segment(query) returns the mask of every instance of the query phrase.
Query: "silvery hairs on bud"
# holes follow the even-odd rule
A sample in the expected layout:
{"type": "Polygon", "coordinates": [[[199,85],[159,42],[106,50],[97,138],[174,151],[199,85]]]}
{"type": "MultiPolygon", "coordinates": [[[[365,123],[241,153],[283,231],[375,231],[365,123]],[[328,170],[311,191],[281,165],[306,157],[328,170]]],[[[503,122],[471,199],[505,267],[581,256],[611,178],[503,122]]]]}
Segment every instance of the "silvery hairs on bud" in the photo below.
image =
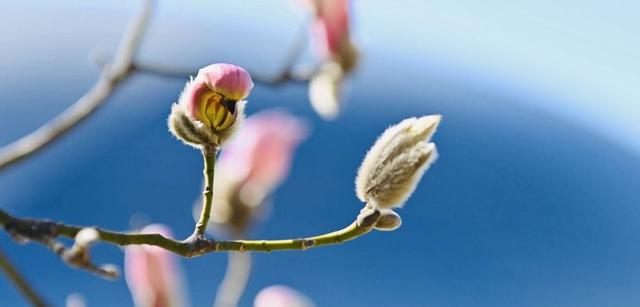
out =
{"type": "Polygon", "coordinates": [[[84,228],[78,232],[75,237],[75,243],[79,246],[86,248],[99,239],[99,235],[98,231],[93,228],[84,228]]]}
{"type": "Polygon", "coordinates": [[[309,82],[309,88],[308,93],[311,104],[314,110],[325,120],[331,120],[335,119],[340,111],[342,102],[342,91],[344,74],[340,65],[333,61],[328,61],[322,65],[319,71],[314,74],[309,82]]]}
{"type": "Polygon", "coordinates": [[[184,103],[185,99],[191,95],[191,85],[193,77],[186,85],[179,99],[179,103],[174,103],[171,109],[171,113],[168,119],[168,124],[169,130],[174,136],[185,144],[201,150],[204,144],[213,144],[220,145],[229,140],[236,130],[241,126],[245,116],[244,112],[246,101],[242,100],[237,102],[237,116],[233,125],[227,129],[220,131],[215,131],[201,122],[195,119],[189,115],[186,104],[184,103]]]}
{"type": "Polygon", "coordinates": [[[437,152],[435,144],[428,142],[436,130],[441,118],[441,115],[430,115],[417,118],[406,119],[396,125],[389,127],[379,138],[367,154],[358,172],[356,179],[356,192],[359,199],[378,209],[388,209],[402,206],[414,191],[418,182],[431,163],[437,158],[437,152]]]}

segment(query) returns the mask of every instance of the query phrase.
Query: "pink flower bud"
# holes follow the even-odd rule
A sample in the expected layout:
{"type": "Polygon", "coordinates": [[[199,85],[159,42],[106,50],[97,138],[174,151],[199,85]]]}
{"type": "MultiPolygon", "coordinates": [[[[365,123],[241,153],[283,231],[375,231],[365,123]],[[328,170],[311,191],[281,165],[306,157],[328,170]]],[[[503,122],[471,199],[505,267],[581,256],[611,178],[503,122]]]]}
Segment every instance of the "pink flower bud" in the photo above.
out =
{"type": "Polygon", "coordinates": [[[240,100],[244,99],[248,96],[254,85],[248,72],[240,67],[230,64],[224,64],[220,63],[210,65],[201,69],[196,78],[188,84],[181,98],[181,103],[185,103],[189,114],[193,118],[218,131],[228,128],[234,123],[238,112],[237,111],[236,103],[240,100]]]}
{"type": "MultiPolygon", "coordinates": [[[[154,246],[140,245],[133,245],[125,248],[125,275],[127,283],[136,306],[141,307],[163,307],[184,306],[187,304],[184,298],[183,277],[175,256],[166,250],[154,246]]],[[[170,230],[162,225],[150,225],[141,230],[142,233],[158,233],[168,237],[171,235],[170,230]]]]}
{"type": "Polygon", "coordinates": [[[248,96],[254,85],[248,72],[242,68],[232,64],[218,63],[200,69],[197,77],[205,80],[207,85],[212,91],[221,95],[225,98],[231,100],[236,101],[244,99],[248,96]]]}
{"type": "Polygon", "coordinates": [[[259,292],[254,301],[254,307],[313,307],[314,305],[310,299],[303,294],[287,286],[276,285],[265,288],[259,292]]]}
{"type": "Polygon", "coordinates": [[[349,0],[305,0],[306,6],[313,11],[315,18],[311,28],[311,38],[316,50],[323,61],[332,61],[338,63],[342,69],[343,73],[349,73],[354,70],[358,62],[359,57],[359,53],[357,48],[354,44],[350,34],[350,22],[351,6],[349,0]]]}
{"type": "Polygon", "coordinates": [[[349,39],[349,0],[312,0],[316,15],[313,31],[313,35],[321,51],[330,55],[340,54],[341,48],[346,44],[349,39]]]}

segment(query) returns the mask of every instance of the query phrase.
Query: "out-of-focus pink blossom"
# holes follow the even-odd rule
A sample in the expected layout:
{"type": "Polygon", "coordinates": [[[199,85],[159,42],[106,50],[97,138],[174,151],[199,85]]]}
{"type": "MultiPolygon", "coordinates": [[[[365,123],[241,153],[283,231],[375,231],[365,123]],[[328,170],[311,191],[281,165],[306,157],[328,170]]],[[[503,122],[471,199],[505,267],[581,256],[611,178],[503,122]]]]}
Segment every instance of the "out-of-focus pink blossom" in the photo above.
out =
{"type": "MultiPolygon", "coordinates": [[[[213,213],[211,221],[215,229],[220,229],[222,225],[224,230],[236,236],[246,232],[250,222],[260,217],[269,209],[263,205],[268,197],[287,177],[292,163],[294,152],[297,146],[308,135],[307,126],[304,121],[284,111],[276,110],[267,110],[248,117],[234,137],[223,150],[216,164],[213,213]]],[[[194,210],[195,214],[200,211],[199,201],[194,210]]]]}
{"type": "Polygon", "coordinates": [[[349,30],[349,0],[309,0],[316,16],[312,30],[312,34],[314,41],[317,45],[318,50],[326,57],[338,55],[342,53],[347,44],[350,44],[349,30]]]}
{"type": "Polygon", "coordinates": [[[359,52],[352,40],[350,33],[350,24],[351,4],[349,0],[305,0],[306,7],[313,12],[315,17],[311,29],[311,39],[320,56],[320,65],[310,78],[309,89],[309,98],[312,106],[321,117],[328,120],[334,119],[338,114],[341,108],[342,100],[343,82],[348,75],[355,70],[359,60],[359,52]]]}
{"type": "MultiPolygon", "coordinates": [[[[188,304],[184,297],[184,280],[175,255],[165,250],[158,247],[142,245],[134,245],[125,248],[125,275],[127,283],[136,306],[141,307],[170,307],[187,306],[188,304]]],[[[170,238],[171,234],[169,229],[162,225],[155,224],[148,226],[141,230],[142,233],[158,233],[170,238]]]]}
{"type": "Polygon", "coordinates": [[[220,130],[227,128],[234,123],[236,114],[236,102],[245,98],[248,96],[254,85],[248,72],[242,68],[231,64],[218,63],[207,66],[199,70],[198,76],[187,85],[180,99],[182,103],[186,105],[189,115],[195,119],[200,121],[210,127],[220,130]]]}
{"type": "Polygon", "coordinates": [[[288,174],[293,157],[294,150],[297,146],[307,135],[307,127],[302,120],[284,111],[274,110],[269,110],[258,113],[247,118],[243,126],[225,148],[218,161],[218,168],[223,171],[226,176],[230,176],[242,184],[249,184],[255,188],[260,188],[263,192],[268,193],[283,181],[288,174]]]}
{"type": "Polygon", "coordinates": [[[310,299],[298,291],[286,286],[278,285],[266,287],[259,292],[254,301],[254,307],[313,307],[314,305],[310,299]]]}

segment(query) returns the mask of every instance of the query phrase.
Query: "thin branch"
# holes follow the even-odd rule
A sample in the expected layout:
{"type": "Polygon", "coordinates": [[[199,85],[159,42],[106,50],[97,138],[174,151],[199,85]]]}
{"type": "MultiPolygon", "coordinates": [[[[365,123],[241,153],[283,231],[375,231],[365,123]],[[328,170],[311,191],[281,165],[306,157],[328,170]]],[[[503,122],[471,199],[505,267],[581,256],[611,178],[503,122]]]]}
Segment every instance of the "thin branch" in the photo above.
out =
{"type": "Polygon", "coordinates": [[[218,288],[216,297],[213,306],[216,307],[237,307],[246,287],[249,278],[252,262],[250,253],[242,253],[232,252],[228,254],[228,263],[224,277],[218,288]]]}
{"type": "Polygon", "coordinates": [[[0,250],[0,267],[5,273],[7,277],[16,287],[23,296],[28,300],[31,305],[41,307],[48,306],[45,302],[35,290],[29,283],[20,273],[4,254],[2,250],[0,250]]]}
{"type": "Polygon", "coordinates": [[[204,163],[204,169],[203,171],[205,186],[203,193],[203,203],[200,216],[194,230],[193,236],[197,238],[203,237],[209,222],[213,199],[213,190],[215,166],[218,148],[216,147],[205,146],[202,151],[204,163]]]}
{"type": "MultiPolygon", "coordinates": [[[[306,46],[308,27],[308,21],[302,23],[300,28],[294,37],[292,44],[288,49],[284,59],[282,67],[277,75],[268,76],[255,73],[251,73],[253,81],[258,84],[269,86],[278,86],[290,83],[306,83],[317,70],[317,67],[304,72],[296,72],[295,67],[297,62],[300,58],[306,46]]],[[[161,64],[147,64],[137,61],[132,64],[132,69],[137,72],[169,78],[187,79],[191,76],[197,75],[197,71],[193,70],[168,67],[161,64]]]]}
{"type": "Polygon", "coordinates": [[[119,46],[112,65],[107,65],[103,70],[99,79],[82,97],[60,114],[33,132],[11,143],[0,148],[0,169],[10,166],[39,151],[64,135],[73,128],[93,114],[111,95],[118,86],[129,77],[132,71],[131,64],[142,39],[153,10],[154,0],[145,0],[139,14],[132,18],[119,46]]]}
{"type": "MultiPolygon", "coordinates": [[[[200,256],[207,253],[234,251],[255,251],[266,252],[288,250],[301,250],[328,245],[334,245],[355,239],[371,231],[381,215],[379,211],[373,211],[365,216],[360,216],[350,225],[340,230],[316,236],[296,239],[272,240],[238,240],[218,241],[200,237],[191,236],[186,240],[178,241],[156,234],[123,233],[94,228],[99,233],[99,241],[121,246],[146,244],[160,247],[176,254],[187,258],[200,256]]],[[[72,226],[44,220],[24,219],[14,217],[0,209],[0,224],[17,242],[25,242],[34,241],[42,243],[60,236],[74,238],[78,232],[86,227],[72,226]]]]}

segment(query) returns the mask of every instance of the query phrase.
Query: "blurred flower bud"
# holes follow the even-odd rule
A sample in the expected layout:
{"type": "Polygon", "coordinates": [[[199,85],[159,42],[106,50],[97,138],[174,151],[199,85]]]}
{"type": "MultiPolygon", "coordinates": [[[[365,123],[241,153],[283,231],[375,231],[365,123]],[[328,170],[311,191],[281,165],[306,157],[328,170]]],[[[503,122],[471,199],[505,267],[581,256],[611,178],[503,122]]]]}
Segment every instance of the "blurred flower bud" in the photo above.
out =
{"type": "Polygon", "coordinates": [[[278,285],[274,285],[263,289],[256,295],[254,302],[254,307],[311,307],[315,306],[311,300],[303,294],[298,291],[286,286],[278,285]]]}
{"type": "Polygon", "coordinates": [[[398,214],[391,210],[383,210],[381,215],[374,227],[376,230],[383,231],[391,231],[395,230],[401,226],[402,222],[401,218],[398,214]]]}
{"type": "Polygon", "coordinates": [[[78,232],[75,237],[75,241],[76,245],[80,247],[85,248],[89,247],[92,243],[99,239],[99,233],[93,228],[84,228],[78,232]]]}
{"type": "Polygon", "coordinates": [[[349,0],[310,0],[316,17],[312,29],[312,38],[320,55],[325,59],[330,59],[338,63],[346,74],[351,72],[356,65],[358,57],[358,52],[350,37],[350,11],[351,9],[349,0]]]}
{"type": "Polygon", "coordinates": [[[309,97],[311,104],[314,109],[323,119],[330,120],[335,119],[339,112],[341,107],[342,86],[343,76],[342,68],[336,63],[332,61],[330,61],[323,64],[321,68],[312,76],[309,85],[309,97]]]}
{"type": "Polygon", "coordinates": [[[341,106],[343,83],[347,75],[353,71],[358,61],[358,51],[351,39],[349,25],[350,2],[346,0],[307,0],[308,5],[314,13],[315,17],[311,33],[312,40],[315,44],[322,62],[318,70],[311,76],[309,86],[309,98],[312,106],[317,113],[326,120],[334,119],[339,113],[341,106]]]}
{"type": "Polygon", "coordinates": [[[274,110],[266,110],[251,116],[221,153],[216,166],[212,222],[224,225],[234,232],[240,232],[244,230],[268,195],[269,195],[287,178],[293,158],[294,151],[300,142],[306,138],[308,131],[306,123],[302,120],[284,111],[274,110]]]}
{"type": "Polygon", "coordinates": [[[358,172],[356,180],[356,191],[359,199],[378,209],[388,209],[402,206],[413,192],[417,184],[428,167],[437,158],[437,152],[435,144],[429,142],[441,119],[441,115],[432,115],[419,118],[409,118],[396,125],[390,127],[382,134],[367,154],[358,172]]]}
{"type": "MultiPolygon", "coordinates": [[[[169,252],[159,247],[144,245],[133,245],[125,247],[125,275],[127,283],[136,306],[141,307],[170,307],[187,306],[187,302],[184,297],[183,278],[175,256],[169,252]]],[[[141,233],[158,233],[168,237],[172,234],[164,225],[150,225],[141,230],[141,233]]]]}
{"type": "Polygon", "coordinates": [[[231,136],[235,127],[239,125],[238,121],[244,116],[244,106],[246,102],[242,100],[246,98],[253,87],[253,83],[248,72],[237,66],[229,64],[213,64],[201,69],[195,79],[190,80],[186,85],[177,104],[172,105],[172,111],[168,121],[169,128],[172,133],[187,144],[199,148],[203,145],[219,145],[231,136]]]}
{"type": "Polygon", "coordinates": [[[246,120],[245,125],[237,132],[237,137],[233,139],[221,154],[218,162],[219,169],[238,180],[251,183],[264,190],[271,191],[285,179],[288,175],[292,160],[294,151],[298,144],[307,137],[308,129],[304,121],[282,110],[267,110],[255,114],[246,120]]]}

